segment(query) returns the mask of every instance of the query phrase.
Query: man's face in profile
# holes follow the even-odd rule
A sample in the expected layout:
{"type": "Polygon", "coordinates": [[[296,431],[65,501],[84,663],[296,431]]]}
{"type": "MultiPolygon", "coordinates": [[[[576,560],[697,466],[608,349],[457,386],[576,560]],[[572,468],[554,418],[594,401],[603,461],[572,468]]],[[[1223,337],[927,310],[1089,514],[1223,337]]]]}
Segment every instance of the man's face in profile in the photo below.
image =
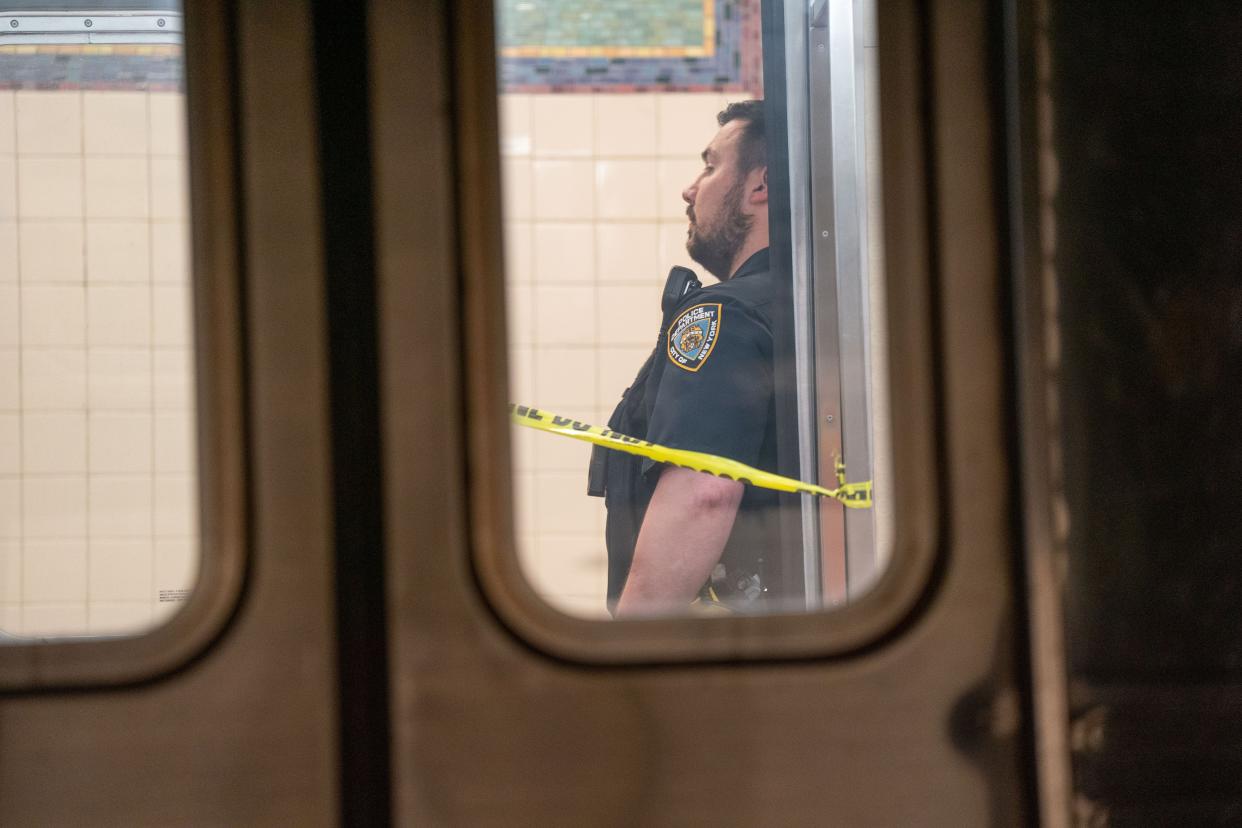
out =
{"type": "Polygon", "coordinates": [[[704,167],[693,183],[683,191],[683,198],[688,204],[687,213],[689,224],[686,247],[690,257],[722,281],[729,278],[733,261],[748,236],[754,218],[745,212],[744,198],[747,175],[738,167],[739,144],[746,121],[737,118],[722,126],[703,153],[704,167]]]}

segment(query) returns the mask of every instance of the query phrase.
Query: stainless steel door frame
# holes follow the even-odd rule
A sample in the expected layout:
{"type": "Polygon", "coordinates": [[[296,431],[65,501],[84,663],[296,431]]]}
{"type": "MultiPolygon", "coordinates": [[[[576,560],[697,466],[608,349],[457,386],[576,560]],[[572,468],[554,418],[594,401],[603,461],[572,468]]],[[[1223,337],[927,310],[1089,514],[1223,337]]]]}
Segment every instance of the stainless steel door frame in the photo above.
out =
{"type": "MultiPolygon", "coordinates": [[[[784,22],[785,107],[789,188],[791,292],[793,308],[795,383],[797,395],[800,480],[813,480],[819,476],[820,464],[817,449],[820,439],[817,411],[817,398],[827,392],[817,387],[812,247],[813,243],[811,180],[810,102],[809,98],[808,5],[798,0],[783,2],[784,22]]],[[[802,496],[801,505],[804,604],[810,612],[824,607],[824,566],[820,525],[821,505],[812,496],[802,496]]],[[[770,102],[772,95],[770,83],[765,95],[770,102]]]]}
{"type": "MultiPolygon", "coordinates": [[[[806,20],[806,59],[810,161],[809,187],[811,204],[810,273],[814,326],[814,355],[817,398],[814,413],[820,479],[833,480],[834,460],[844,458],[851,479],[873,479],[870,329],[867,202],[862,100],[858,70],[861,59],[855,29],[855,0],[819,0],[810,7],[806,20]]],[[[874,512],[843,511],[836,504],[820,502],[821,555],[834,565],[824,565],[824,587],[829,604],[858,599],[878,578],[874,512]]]]}

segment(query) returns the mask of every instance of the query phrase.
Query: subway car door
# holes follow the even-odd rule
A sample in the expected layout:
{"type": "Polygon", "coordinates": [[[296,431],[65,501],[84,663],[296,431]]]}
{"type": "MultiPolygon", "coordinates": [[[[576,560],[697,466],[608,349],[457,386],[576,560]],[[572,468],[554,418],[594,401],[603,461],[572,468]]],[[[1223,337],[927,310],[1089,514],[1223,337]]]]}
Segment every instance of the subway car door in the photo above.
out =
{"type": "MultiPolygon", "coordinates": [[[[979,2],[874,5],[874,38],[859,41],[867,3],[685,3],[696,42],[660,30],[661,69],[646,45],[529,43],[497,32],[524,13],[568,16],[569,4],[187,3],[184,16],[201,553],[193,588],[141,635],[53,632],[22,620],[0,650],[0,821],[5,825],[1061,825],[1068,810],[1059,606],[1025,524],[1046,525],[1048,508],[1018,438],[1008,275],[1013,123],[1005,121],[1020,32],[1009,13],[979,2]],[[564,437],[511,427],[509,404],[566,409],[567,421],[604,417],[611,355],[636,369],[657,328],[658,313],[638,342],[594,333],[589,354],[556,301],[593,296],[590,326],[605,331],[630,296],[657,306],[666,263],[680,253],[687,165],[675,118],[705,109],[693,83],[665,75],[760,59],[728,38],[761,32],[771,183],[785,201],[787,417],[796,439],[780,471],[828,487],[869,477],[887,529],[847,514],[839,502],[789,494],[782,553],[791,550],[795,602],[771,612],[611,621],[604,612],[597,560],[600,504],[585,497],[586,466],[557,466],[564,437]],[[866,270],[848,252],[861,246],[867,196],[882,206],[883,347],[864,349],[866,270]],[[652,111],[649,144],[601,142],[602,126],[574,143],[576,105],[624,123],[652,111]],[[630,100],[590,79],[558,98],[564,56],[660,94],[630,100]],[[841,153],[866,151],[862,121],[880,124],[871,168],[882,174],[851,190],[841,153]],[[595,265],[591,276],[550,277],[579,231],[595,265]],[[550,318],[528,341],[514,337],[523,295],[550,318]],[[649,216],[606,201],[605,192],[652,192],[649,216]],[[883,469],[858,423],[883,412],[883,469]],[[642,273],[615,275],[603,251],[633,250],[642,273]],[[868,59],[875,95],[842,77],[868,59]],[[885,396],[867,390],[862,351],[872,372],[883,370],[885,396]]],[[[25,218],[23,175],[47,175],[76,149],[51,150],[23,137],[27,90],[14,86],[13,225],[81,222],[90,264],[92,173],[120,169],[85,141],[82,215],[25,218]]],[[[35,496],[66,471],[13,474],[21,580],[56,537],[35,496]]],[[[94,441],[86,455],[83,595],[105,585],[117,541],[97,510],[94,441]]],[[[10,27],[114,25],[105,4],[10,27]]],[[[160,156],[134,165],[158,203],[160,156]]],[[[43,605],[19,596],[17,618],[38,619],[43,605]]],[[[8,294],[36,312],[22,278],[8,294]]],[[[150,26],[165,30],[174,12],[153,9],[150,26]]]]}

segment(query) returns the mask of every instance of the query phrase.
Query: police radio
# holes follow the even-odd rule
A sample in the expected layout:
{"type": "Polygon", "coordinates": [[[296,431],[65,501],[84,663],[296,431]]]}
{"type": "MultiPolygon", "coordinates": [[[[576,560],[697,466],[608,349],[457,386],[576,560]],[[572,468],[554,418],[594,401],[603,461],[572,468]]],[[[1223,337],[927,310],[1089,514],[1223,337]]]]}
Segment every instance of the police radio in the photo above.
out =
{"type": "Polygon", "coordinates": [[[668,275],[662,296],[661,304],[662,312],[666,317],[673,312],[687,294],[700,288],[701,284],[693,270],[680,266],[673,266],[668,275]]]}

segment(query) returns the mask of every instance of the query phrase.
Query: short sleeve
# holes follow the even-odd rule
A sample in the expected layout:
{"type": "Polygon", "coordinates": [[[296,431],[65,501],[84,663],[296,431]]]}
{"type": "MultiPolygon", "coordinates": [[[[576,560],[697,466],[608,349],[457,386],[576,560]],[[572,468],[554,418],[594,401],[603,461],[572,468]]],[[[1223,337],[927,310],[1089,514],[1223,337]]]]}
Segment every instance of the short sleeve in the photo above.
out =
{"type": "Polygon", "coordinates": [[[757,465],[773,396],[771,331],[764,321],[745,306],[727,300],[699,302],[679,312],[670,325],[663,343],[665,362],[647,435],[650,442],[727,457],[751,465],[757,465]]]}

